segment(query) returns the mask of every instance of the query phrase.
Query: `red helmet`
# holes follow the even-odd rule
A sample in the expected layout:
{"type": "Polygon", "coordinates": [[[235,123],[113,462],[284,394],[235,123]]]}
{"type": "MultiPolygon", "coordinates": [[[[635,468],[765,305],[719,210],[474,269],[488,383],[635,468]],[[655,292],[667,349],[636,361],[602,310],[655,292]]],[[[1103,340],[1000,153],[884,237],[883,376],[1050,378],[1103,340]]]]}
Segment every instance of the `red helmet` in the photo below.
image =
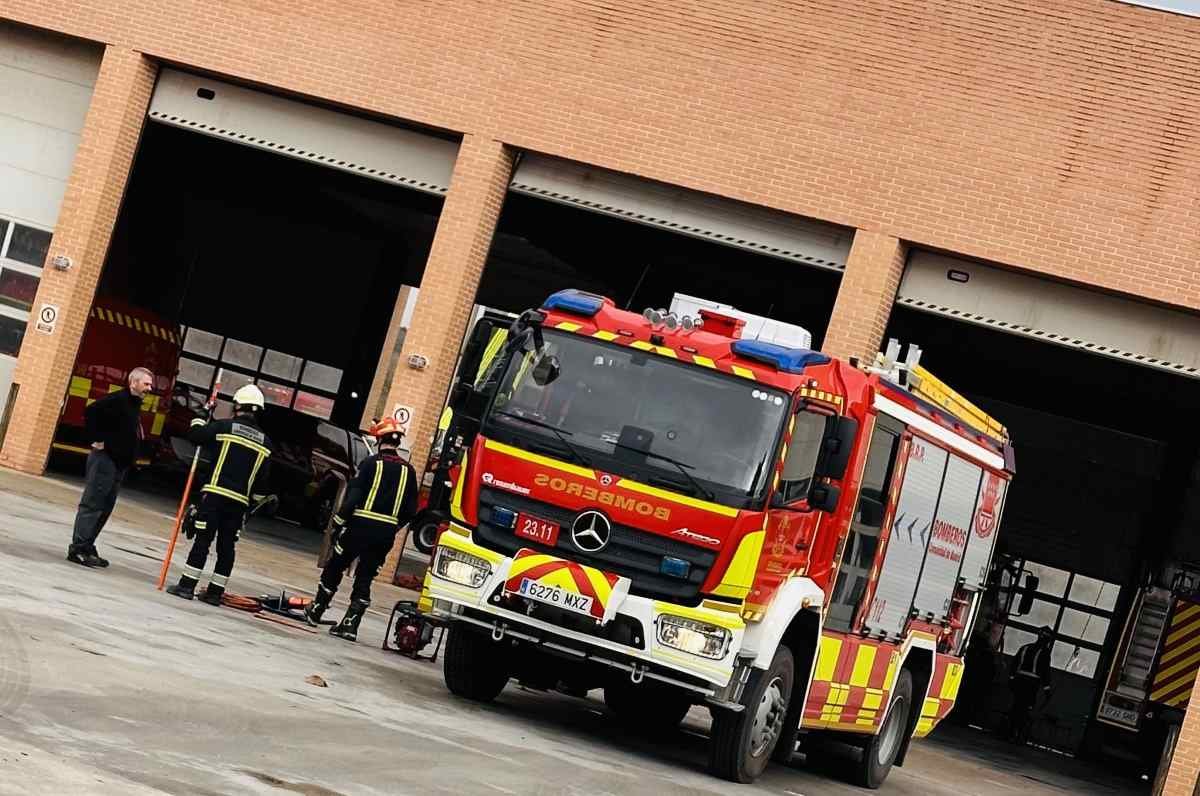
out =
{"type": "Polygon", "coordinates": [[[400,424],[395,418],[387,417],[375,423],[368,432],[379,441],[384,441],[398,444],[404,432],[400,424]]]}

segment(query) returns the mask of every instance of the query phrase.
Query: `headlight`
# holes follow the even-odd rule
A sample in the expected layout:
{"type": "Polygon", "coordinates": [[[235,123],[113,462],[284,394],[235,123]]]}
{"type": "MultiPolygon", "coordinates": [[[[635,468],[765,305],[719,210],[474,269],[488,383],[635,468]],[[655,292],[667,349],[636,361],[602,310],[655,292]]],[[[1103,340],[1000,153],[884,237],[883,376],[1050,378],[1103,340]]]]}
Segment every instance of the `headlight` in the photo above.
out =
{"type": "Polygon", "coordinates": [[[725,657],[731,635],[728,630],[710,624],[676,616],[663,615],[658,618],[657,636],[660,644],[695,655],[712,659],[720,659],[725,657]]]}
{"type": "Polygon", "coordinates": [[[438,577],[473,588],[477,588],[484,584],[491,574],[491,567],[487,561],[479,557],[446,547],[439,547],[433,573],[438,577]]]}

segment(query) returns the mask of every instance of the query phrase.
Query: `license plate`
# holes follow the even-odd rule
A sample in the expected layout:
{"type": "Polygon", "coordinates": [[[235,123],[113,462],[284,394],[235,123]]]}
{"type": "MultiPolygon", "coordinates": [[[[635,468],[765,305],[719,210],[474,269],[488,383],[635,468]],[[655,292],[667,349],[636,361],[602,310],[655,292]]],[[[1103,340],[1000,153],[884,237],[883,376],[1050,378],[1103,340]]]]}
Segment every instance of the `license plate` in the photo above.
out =
{"type": "Polygon", "coordinates": [[[579,595],[556,586],[548,586],[527,578],[522,580],[518,593],[523,597],[585,615],[590,615],[593,597],[579,595]]]}
{"type": "Polygon", "coordinates": [[[519,536],[552,547],[556,545],[560,527],[558,523],[551,522],[537,517],[522,513],[517,513],[515,534],[519,536]]]}

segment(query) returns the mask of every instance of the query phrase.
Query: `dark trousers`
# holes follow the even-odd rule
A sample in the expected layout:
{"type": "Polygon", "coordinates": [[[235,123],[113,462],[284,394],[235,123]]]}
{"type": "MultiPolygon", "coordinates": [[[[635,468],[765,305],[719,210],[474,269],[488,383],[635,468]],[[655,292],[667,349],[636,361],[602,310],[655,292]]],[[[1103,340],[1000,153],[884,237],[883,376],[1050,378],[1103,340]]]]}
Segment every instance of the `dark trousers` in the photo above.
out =
{"type": "Polygon", "coordinates": [[[235,556],[235,547],[245,520],[247,507],[233,500],[217,495],[202,493],[194,522],[196,535],[184,569],[184,577],[199,580],[205,567],[212,543],[216,541],[217,558],[210,584],[221,588],[225,586],[234,566],[235,556]]]}
{"type": "Polygon", "coordinates": [[[331,556],[320,578],[321,585],[332,594],[336,592],[346,571],[357,560],[351,597],[356,600],[363,600],[369,602],[371,583],[378,573],[393,545],[397,529],[387,523],[359,518],[352,518],[346,529],[335,541],[331,556]]]}
{"type": "Polygon", "coordinates": [[[72,550],[93,551],[97,538],[115,507],[121,483],[126,469],[118,467],[106,452],[93,450],[89,454],[86,464],[86,479],[75,519],[71,546],[72,550]]]}
{"type": "Polygon", "coordinates": [[[1037,678],[1016,676],[1011,682],[1011,687],[1013,698],[1010,714],[1010,739],[1018,741],[1028,740],[1030,730],[1031,714],[1038,696],[1041,690],[1041,682],[1037,678]]]}

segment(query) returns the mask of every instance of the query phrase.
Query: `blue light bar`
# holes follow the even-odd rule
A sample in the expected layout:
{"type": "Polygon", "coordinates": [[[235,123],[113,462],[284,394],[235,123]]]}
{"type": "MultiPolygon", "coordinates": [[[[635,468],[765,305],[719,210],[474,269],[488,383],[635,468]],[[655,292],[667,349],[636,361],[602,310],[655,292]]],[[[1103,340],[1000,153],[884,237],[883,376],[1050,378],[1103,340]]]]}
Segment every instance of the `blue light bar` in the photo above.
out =
{"type": "Polygon", "coordinates": [[[661,562],[660,567],[660,573],[677,578],[687,578],[690,572],[690,563],[685,560],[673,557],[664,557],[661,562]]]}
{"type": "Polygon", "coordinates": [[[738,340],[732,344],[731,349],[740,356],[773,366],[780,371],[790,373],[802,373],[807,366],[829,363],[830,358],[823,354],[806,349],[791,348],[763,341],[751,340],[738,340]]]}
{"type": "Polygon", "coordinates": [[[555,293],[548,297],[541,306],[545,309],[557,310],[587,317],[592,317],[600,310],[604,303],[604,297],[574,289],[567,289],[555,293]]]}
{"type": "Polygon", "coordinates": [[[493,506],[491,512],[491,518],[493,523],[498,526],[506,528],[513,528],[516,523],[516,512],[504,507],[497,506],[493,506]]]}

